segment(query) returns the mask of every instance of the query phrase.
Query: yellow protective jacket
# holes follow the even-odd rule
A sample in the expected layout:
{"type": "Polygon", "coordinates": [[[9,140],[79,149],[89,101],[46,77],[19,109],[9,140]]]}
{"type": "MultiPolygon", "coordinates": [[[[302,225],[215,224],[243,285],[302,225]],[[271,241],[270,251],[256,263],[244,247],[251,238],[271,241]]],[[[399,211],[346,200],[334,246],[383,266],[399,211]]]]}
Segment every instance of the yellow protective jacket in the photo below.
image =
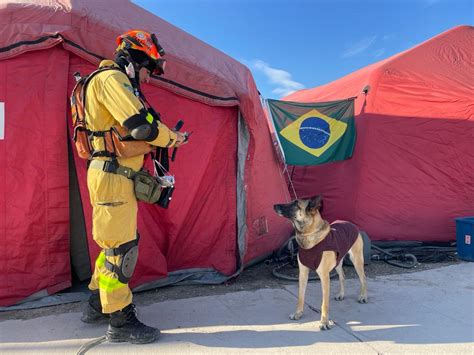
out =
{"type": "MultiPolygon", "coordinates": [[[[105,131],[110,129],[114,125],[118,124],[122,125],[129,118],[139,113],[144,107],[140,100],[136,97],[129,79],[124,72],[116,70],[108,70],[95,75],[88,84],[87,88],[85,106],[85,115],[88,129],[92,131],[105,131]]],[[[148,142],[151,145],[161,147],[170,147],[174,145],[176,141],[176,134],[159,121],[158,125],[159,133],[155,140],[148,142]]],[[[119,164],[129,167],[135,170],[139,170],[143,163],[143,155],[134,157],[119,159],[119,164]]],[[[103,150],[103,140],[99,137],[94,137],[93,144],[95,150],[103,150]]],[[[119,66],[111,60],[103,60],[98,67],[115,66],[119,66]]]]}

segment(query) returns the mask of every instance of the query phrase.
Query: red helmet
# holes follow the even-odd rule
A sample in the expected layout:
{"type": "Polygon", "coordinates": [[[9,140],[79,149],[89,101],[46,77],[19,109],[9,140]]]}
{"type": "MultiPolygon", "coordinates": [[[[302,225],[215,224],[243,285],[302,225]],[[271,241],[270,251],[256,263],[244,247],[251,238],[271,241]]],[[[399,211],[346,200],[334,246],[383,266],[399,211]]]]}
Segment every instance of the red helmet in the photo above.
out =
{"type": "Polygon", "coordinates": [[[140,51],[147,55],[151,60],[150,67],[155,68],[158,72],[158,74],[163,74],[165,61],[162,57],[165,53],[164,50],[159,43],[155,35],[141,30],[131,30],[117,37],[116,41],[118,45],[117,51],[131,49],[140,51]]]}

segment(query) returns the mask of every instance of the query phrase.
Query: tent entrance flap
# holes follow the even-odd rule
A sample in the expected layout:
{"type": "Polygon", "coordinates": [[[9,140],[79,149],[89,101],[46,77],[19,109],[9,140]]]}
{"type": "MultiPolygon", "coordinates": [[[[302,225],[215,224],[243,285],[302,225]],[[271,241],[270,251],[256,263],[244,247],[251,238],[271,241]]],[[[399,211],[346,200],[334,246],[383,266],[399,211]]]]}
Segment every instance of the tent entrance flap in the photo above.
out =
{"type": "Polygon", "coordinates": [[[79,281],[83,281],[91,277],[90,259],[83,211],[79,187],[74,160],[71,148],[70,140],[68,138],[68,152],[69,178],[70,220],[70,243],[71,271],[76,276],[79,281]]]}

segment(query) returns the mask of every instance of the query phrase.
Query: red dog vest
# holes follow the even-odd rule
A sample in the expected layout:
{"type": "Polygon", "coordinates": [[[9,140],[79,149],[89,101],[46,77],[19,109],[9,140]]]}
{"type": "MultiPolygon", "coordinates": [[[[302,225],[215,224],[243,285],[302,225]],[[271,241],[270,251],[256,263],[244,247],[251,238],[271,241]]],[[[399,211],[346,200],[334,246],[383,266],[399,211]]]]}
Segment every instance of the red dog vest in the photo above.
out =
{"type": "Polygon", "coordinates": [[[336,265],[338,265],[340,261],[347,253],[355,242],[359,232],[358,228],[350,222],[344,221],[336,221],[331,224],[331,228],[330,232],[324,240],[312,248],[310,249],[304,249],[299,247],[298,253],[300,262],[311,269],[316,271],[321,261],[323,251],[335,251],[337,255],[336,265]]]}

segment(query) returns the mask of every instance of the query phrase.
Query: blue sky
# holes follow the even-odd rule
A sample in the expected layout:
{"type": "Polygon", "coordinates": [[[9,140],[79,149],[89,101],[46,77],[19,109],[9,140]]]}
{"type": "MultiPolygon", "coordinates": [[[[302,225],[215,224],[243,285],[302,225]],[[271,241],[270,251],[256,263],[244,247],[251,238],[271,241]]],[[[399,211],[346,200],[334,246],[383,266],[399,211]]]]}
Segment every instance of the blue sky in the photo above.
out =
{"type": "Polygon", "coordinates": [[[356,70],[405,50],[457,25],[474,23],[474,0],[281,0],[132,0],[138,5],[243,63],[252,71],[259,90],[263,97],[278,99],[296,90],[315,87],[338,79],[356,70]]]}

